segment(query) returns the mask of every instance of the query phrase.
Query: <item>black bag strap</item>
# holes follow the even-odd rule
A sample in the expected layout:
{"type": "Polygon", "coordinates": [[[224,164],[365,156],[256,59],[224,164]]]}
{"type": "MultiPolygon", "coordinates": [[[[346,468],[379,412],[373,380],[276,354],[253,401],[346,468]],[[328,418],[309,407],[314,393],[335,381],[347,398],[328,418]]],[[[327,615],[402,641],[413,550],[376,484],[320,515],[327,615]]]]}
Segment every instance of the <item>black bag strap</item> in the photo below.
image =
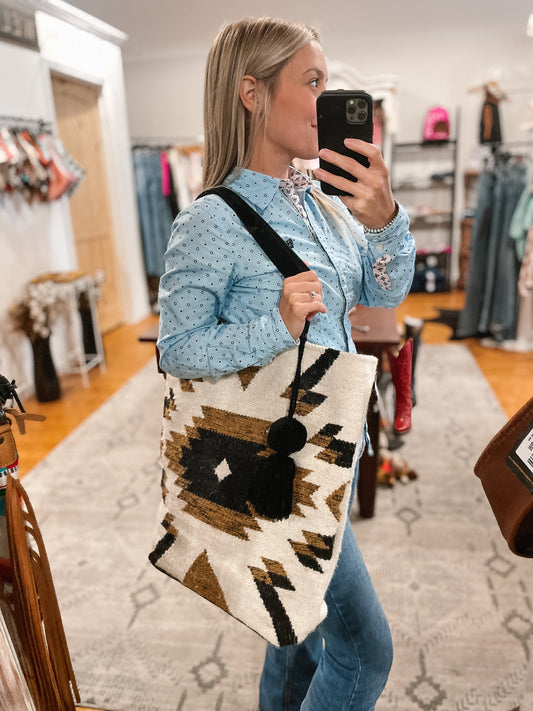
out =
{"type": "MultiPolygon", "coordinates": [[[[293,485],[296,468],[294,461],[289,455],[303,447],[306,443],[307,433],[305,426],[294,418],[300,390],[302,362],[310,323],[307,319],[299,339],[298,356],[295,377],[291,384],[291,394],[288,414],[272,423],[268,431],[267,443],[275,453],[265,459],[253,476],[248,496],[256,511],[275,520],[288,518],[292,513],[293,485]]],[[[218,186],[202,192],[199,198],[209,194],[216,194],[229,205],[265,253],[285,278],[310,270],[303,260],[289,247],[272,227],[250,206],[235,192],[225,186],[218,186]]]]}
{"type": "Polygon", "coordinates": [[[235,191],[223,186],[217,186],[202,192],[198,198],[211,194],[217,195],[225,201],[237,215],[243,224],[254,238],[265,253],[279,270],[285,278],[310,270],[303,260],[291,249],[271,226],[242,198],[235,191]]]}

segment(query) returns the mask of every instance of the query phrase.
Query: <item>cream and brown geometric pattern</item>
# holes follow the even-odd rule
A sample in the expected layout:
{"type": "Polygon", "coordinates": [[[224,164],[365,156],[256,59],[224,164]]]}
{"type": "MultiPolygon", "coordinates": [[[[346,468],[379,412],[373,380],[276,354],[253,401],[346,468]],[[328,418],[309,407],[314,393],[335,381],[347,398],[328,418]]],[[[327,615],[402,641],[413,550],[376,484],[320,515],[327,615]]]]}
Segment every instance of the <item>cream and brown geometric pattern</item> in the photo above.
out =
{"type": "Polygon", "coordinates": [[[159,530],[150,559],[154,566],[179,581],[276,644],[287,645],[302,639],[323,619],[326,611],[323,599],[339,553],[351,481],[365,421],[368,400],[374,380],[376,361],[373,357],[344,353],[306,344],[295,413],[307,430],[307,442],[303,449],[291,455],[295,463],[295,471],[291,513],[287,519],[276,520],[259,513],[249,491],[257,466],[276,453],[266,444],[270,424],[286,415],[296,366],[296,349],[281,354],[266,368],[251,368],[220,379],[178,380],[167,375],[161,447],[162,495],[159,530]]]}

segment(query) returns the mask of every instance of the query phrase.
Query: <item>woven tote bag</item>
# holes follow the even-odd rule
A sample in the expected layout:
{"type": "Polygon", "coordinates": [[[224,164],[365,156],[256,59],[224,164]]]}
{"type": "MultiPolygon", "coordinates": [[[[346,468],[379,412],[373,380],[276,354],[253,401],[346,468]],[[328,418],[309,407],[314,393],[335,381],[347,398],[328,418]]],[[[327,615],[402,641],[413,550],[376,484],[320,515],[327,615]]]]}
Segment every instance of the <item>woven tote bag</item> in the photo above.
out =
{"type": "MultiPolygon", "coordinates": [[[[155,539],[149,558],[154,566],[207,599],[275,645],[284,646],[301,642],[326,617],[325,595],[341,550],[355,465],[362,446],[368,402],[374,382],[377,360],[372,356],[347,353],[305,342],[306,331],[301,338],[297,357],[294,348],[279,355],[265,366],[248,368],[220,378],[178,379],[167,374],[161,443],[162,493],[155,539]],[[279,493],[290,483],[290,499],[279,493]]],[[[285,276],[293,268],[263,247],[285,276]]],[[[257,221],[252,224],[241,210],[238,215],[260,244],[257,234],[257,221]]],[[[274,231],[278,249],[291,251],[274,231]]],[[[308,268],[300,261],[292,265],[296,271],[308,268]]],[[[232,193],[230,205],[237,211],[243,206],[235,204],[232,193]]]]}

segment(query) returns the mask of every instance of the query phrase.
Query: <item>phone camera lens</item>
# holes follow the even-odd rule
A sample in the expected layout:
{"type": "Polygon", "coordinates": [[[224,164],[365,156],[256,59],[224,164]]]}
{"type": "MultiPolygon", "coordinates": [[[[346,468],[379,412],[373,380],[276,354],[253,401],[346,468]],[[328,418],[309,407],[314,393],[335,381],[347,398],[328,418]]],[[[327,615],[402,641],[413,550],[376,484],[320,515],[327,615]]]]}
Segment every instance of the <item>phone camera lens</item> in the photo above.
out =
{"type": "Polygon", "coordinates": [[[352,115],[354,114],[356,110],[354,106],[348,106],[347,112],[352,115]]]}
{"type": "Polygon", "coordinates": [[[365,121],[367,117],[366,111],[359,111],[357,115],[358,120],[361,121],[365,121]]]}
{"type": "Polygon", "coordinates": [[[359,99],[357,103],[357,108],[360,109],[366,109],[366,103],[363,99],[359,99]]]}

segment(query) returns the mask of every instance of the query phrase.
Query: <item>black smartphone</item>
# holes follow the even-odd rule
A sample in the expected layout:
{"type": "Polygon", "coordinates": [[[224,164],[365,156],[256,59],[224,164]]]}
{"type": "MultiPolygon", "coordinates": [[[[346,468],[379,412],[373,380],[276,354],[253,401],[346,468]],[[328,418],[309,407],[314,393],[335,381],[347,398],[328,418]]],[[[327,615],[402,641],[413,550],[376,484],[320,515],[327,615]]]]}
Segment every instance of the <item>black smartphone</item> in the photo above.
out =
{"type": "MultiPolygon", "coordinates": [[[[364,140],[371,143],[373,135],[373,101],[371,95],[361,90],[328,90],[319,95],[317,102],[318,142],[320,148],[327,148],[353,158],[366,167],[370,164],[365,156],[349,150],[344,144],[345,138],[355,138],[364,140]]],[[[352,175],[325,161],[320,158],[320,167],[332,173],[354,181],[358,181],[352,175]]],[[[324,193],[332,195],[347,195],[347,193],[321,180],[321,187],[324,193]]]]}

